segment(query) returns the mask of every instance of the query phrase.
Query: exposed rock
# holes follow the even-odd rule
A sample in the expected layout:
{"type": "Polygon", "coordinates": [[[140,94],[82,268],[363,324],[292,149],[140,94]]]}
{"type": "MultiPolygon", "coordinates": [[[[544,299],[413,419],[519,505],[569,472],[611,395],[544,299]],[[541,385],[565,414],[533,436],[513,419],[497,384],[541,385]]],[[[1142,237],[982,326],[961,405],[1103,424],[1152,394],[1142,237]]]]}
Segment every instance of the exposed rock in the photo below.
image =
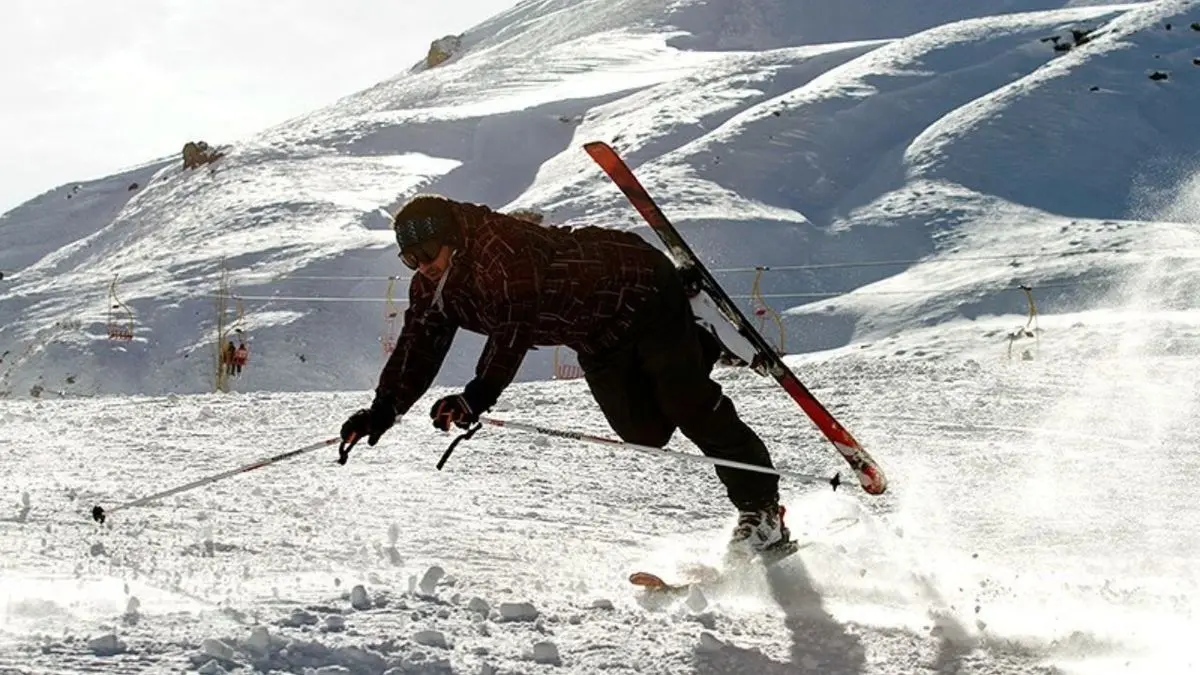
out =
{"type": "Polygon", "coordinates": [[[432,42],[429,49],[425,62],[428,68],[432,68],[442,64],[453,56],[458,53],[461,48],[461,36],[455,35],[447,35],[432,42]]]}
{"type": "Polygon", "coordinates": [[[212,162],[222,156],[220,152],[210,148],[206,142],[202,141],[193,142],[189,141],[183,147],[182,151],[183,165],[183,170],[192,169],[212,162]]]}

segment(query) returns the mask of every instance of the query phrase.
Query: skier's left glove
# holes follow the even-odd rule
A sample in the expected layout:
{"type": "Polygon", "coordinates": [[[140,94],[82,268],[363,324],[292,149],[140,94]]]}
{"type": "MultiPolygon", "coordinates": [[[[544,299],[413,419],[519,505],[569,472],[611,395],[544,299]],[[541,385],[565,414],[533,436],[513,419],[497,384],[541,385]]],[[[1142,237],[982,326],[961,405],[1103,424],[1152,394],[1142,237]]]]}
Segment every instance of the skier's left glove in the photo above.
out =
{"type": "Polygon", "coordinates": [[[365,437],[369,446],[375,446],[383,434],[394,425],[397,417],[393,400],[389,397],[377,394],[370,408],[361,409],[352,414],[342,426],[340,433],[341,443],[339,447],[339,464],[345,464],[350,451],[358,441],[365,437]]]}
{"type": "Polygon", "coordinates": [[[464,389],[463,393],[444,397],[435,402],[430,413],[434,427],[443,431],[449,431],[452,424],[466,430],[477,421],[480,415],[494,404],[498,397],[492,394],[487,386],[477,380],[472,380],[464,389]]]}

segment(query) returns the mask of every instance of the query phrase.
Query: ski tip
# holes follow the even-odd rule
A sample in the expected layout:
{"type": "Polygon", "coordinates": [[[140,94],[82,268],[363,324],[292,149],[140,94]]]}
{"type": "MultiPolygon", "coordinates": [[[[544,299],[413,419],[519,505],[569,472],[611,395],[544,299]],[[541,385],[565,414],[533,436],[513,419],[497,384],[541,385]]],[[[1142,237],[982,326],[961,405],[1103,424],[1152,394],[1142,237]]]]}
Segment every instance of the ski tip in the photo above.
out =
{"type": "Polygon", "coordinates": [[[888,482],[883,473],[874,467],[866,467],[859,472],[860,483],[864,491],[871,495],[875,496],[884,494],[887,490],[888,482]]]}
{"type": "Polygon", "coordinates": [[[667,588],[668,584],[660,577],[651,573],[645,572],[635,572],[630,575],[629,580],[633,585],[639,586],[650,589],[660,589],[667,588]]]}

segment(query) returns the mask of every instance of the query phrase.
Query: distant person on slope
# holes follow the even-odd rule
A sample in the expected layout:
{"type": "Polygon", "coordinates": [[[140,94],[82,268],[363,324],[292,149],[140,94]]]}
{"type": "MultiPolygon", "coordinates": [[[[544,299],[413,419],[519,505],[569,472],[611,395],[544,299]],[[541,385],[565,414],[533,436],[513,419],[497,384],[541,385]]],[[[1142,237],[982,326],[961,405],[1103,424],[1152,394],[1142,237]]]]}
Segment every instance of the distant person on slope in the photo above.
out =
{"type": "Polygon", "coordinates": [[[231,376],[234,375],[235,365],[236,348],[232,340],[229,340],[222,356],[222,362],[225,366],[226,374],[231,376]]]}
{"type": "Polygon", "coordinates": [[[235,352],[234,357],[235,375],[240,376],[243,368],[248,363],[248,349],[244,343],[239,343],[239,344],[235,352]]]}
{"type": "MultiPolygon", "coordinates": [[[[461,393],[438,399],[430,412],[435,428],[468,427],[494,405],[515,376],[527,352],[536,345],[563,345],[575,350],[591,392],[615,432],[627,442],[663,448],[677,428],[709,456],[772,467],[771,458],[763,441],[743,422],[710,373],[722,350],[717,339],[697,325],[680,275],[668,257],[636,234],[595,227],[575,229],[540,226],[476,205],[434,196],[417,196],[394,216],[393,225],[404,264],[414,271],[402,331],[380,377],[372,406],[353,413],[341,428],[341,438],[351,445],[364,436],[371,446],[430,388],[459,327],[488,336],[474,376],[461,393]]],[[[778,494],[778,476],[718,466],[716,471],[739,515],[730,543],[730,554],[746,556],[789,539],[778,494]]]]}

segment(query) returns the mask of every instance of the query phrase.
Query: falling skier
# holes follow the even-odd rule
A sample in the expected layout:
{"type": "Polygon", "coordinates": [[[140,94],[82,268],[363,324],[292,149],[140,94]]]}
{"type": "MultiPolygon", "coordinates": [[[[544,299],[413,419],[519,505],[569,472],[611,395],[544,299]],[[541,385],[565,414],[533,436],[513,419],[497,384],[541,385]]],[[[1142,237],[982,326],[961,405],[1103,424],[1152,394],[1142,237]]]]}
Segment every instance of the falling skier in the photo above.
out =
{"type": "MultiPolygon", "coordinates": [[[[495,403],[514,378],[526,352],[536,346],[564,345],[576,351],[589,389],[614,431],[627,442],[663,448],[677,428],[706,455],[768,467],[774,466],[763,440],[745,423],[710,374],[722,351],[722,343],[697,324],[682,277],[668,257],[636,234],[596,227],[573,229],[536,225],[477,205],[424,194],[409,201],[394,217],[393,225],[403,263],[414,271],[403,328],[382,371],[371,407],[355,411],[342,426],[341,437],[348,448],[363,437],[372,446],[431,386],[459,327],[488,336],[474,376],[461,392],[437,400],[430,411],[434,426],[447,432],[452,425],[467,428],[495,403]]],[[[775,475],[717,466],[716,472],[739,516],[729,543],[729,555],[746,558],[789,541],[775,475]]]]}

